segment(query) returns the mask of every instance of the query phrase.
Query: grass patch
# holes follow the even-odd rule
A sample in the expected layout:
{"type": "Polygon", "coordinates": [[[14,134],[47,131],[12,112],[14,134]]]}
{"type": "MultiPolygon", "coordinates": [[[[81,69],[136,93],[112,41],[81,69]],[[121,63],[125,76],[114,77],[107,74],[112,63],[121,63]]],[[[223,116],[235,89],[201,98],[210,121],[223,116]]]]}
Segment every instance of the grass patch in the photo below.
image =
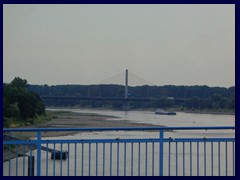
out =
{"type": "Polygon", "coordinates": [[[51,120],[53,118],[51,114],[52,113],[46,112],[46,114],[44,115],[40,115],[42,116],[37,115],[33,118],[22,119],[12,118],[4,118],[4,120],[3,127],[6,128],[13,128],[24,127],[28,127],[40,124],[40,123],[51,120]]]}
{"type": "Polygon", "coordinates": [[[47,111],[47,114],[48,112],[50,116],[54,119],[58,118],[60,116],[69,116],[67,117],[76,116],[82,116],[97,117],[106,117],[113,118],[117,118],[116,116],[100,115],[101,114],[91,113],[82,113],[67,111],[47,111]]]}

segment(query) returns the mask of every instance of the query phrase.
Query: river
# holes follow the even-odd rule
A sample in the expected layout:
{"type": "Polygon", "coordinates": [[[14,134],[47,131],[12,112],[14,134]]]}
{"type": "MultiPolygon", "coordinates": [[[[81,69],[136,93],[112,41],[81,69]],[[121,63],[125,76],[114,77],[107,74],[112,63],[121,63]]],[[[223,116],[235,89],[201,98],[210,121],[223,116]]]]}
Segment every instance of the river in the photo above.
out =
{"type": "MultiPolygon", "coordinates": [[[[217,125],[226,126],[235,126],[235,115],[226,115],[210,114],[206,114],[188,113],[178,112],[176,116],[172,115],[156,115],[154,112],[150,111],[123,111],[111,110],[77,109],[56,109],[58,108],[53,109],[49,108],[48,110],[63,111],[68,111],[84,113],[94,113],[103,115],[116,116],[120,118],[120,119],[124,121],[124,120],[136,123],[147,123],[155,125],[174,126],[219,126],[217,125]]],[[[109,119],[112,120],[120,120],[118,119],[112,118],[114,119],[109,119]]]]}
{"type": "MultiPolygon", "coordinates": [[[[159,125],[175,127],[184,126],[235,126],[235,115],[198,114],[178,112],[176,116],[161,115],[157,115],[153,112],[149,111],[127,111],[105,110],[81,109],[64,109],[50,108],[47,110],[62,111],[69,111],[83,113],[93,113],[111,116],[116,116],[120,118],[109,118],[109,120],[119,120],[137,123],[148,123],[154,125],[159,125]]],[[[140,144],[136,143],[134,146],[134,155],[133,159],[134,163],[133,171],[133,175],[153,175],[151,174],[158,175],[158,166],[159,150],[156,143],[153,149],[151,142],[148,146],[141,142],[141,152],[140,157],[137,150],[140,144]],[[142,158],[141,163],[140,174],[138,171],[138,158],[145,156],[145,152],[148,159],[142,158]],[[150,166],[153,160],[156,159],[154,163],[154,169],[150,166]],[[152,158],[151,153],[154,149],[154,156],[156,157],[152,158]],[[148,165],[144,167],[145,164],[149,164],[148,165]],[[147,153],[145,149],[148,149],[147,153]]],[[[76,146],[73,143],[70,147],[68,160],[62,162],[63,174],[61,175],[67,175],[67,163],[70,162],[70,166],[69,175],[83,175],[89,175],[89,144],[84,144],[84,161],[81,160],[82,154],[82,147],[81,143],[76,146]],[[75,148],[77,148],[77,152],[75,156],[75,148]],[[77,169],[75,172],[75,164],[77,169]]],[[[109,139],[122,138],[126,139],[131,138],[154,138],[159,137],[159,132],[129,132],[123,131],[115,132],[104,131],[106,132],[94,132],[80,133],[63,137],[58,137],[44,138],[47,139],[109,139]]],[[[90,174],[96,176],[96,169],[99,175],[110,175],[109,164],[110,153],[109,149],[110,144],[106,144],[104,148],[102,143],[96,146],[96,144],[92,144],[91,149],[91,163],[93,167],[90,174]],[[100,155],[98,157],[99,160],[98,169],[95,168],[96,158],[96,147],[100,155]],[[103,172],[103,163],[102,149],[106,149],[105,156],[105,169],[103,172]]],[[[165,132],[163,137],[168,138],[184,137],[191,138],[195,137],[199,138],[208,137],[235,137],[235,130],[217,130],[197,131],[183,131],[165,132]]],[[[46,175],[46,171],[49,175],[53,175],[53,168],[56,169],[55,175],[60,175],[61,164],[58,160],[53,167],[53,162],[50,158],[50,154],[46,154],[43,150],[41,159],[42,165],[42,175],[46,175]]],[[[116,143],[113,147],[113,158],[112,175],[117,175],[117,168],[119,168],[119,175],[123,175],[124,167],[123,155],[124,145],[120,144],[118,148],[120,149],[119,158],[120,156],[119,166],[116,165],[117,157],[116,153],[117,149],[116,143]]],[[[227,172],[229,175],[233,174],[232,170],[236,161],[229,157],[235,157],[235,148],[232,143],[228,144],[228,149],[227,153],[229,158],[227,165],[228,169],[227,172]]],[[[19,167],[19,174],[22,174],[23,170],[23,158],[19,157],[17,162],[15,159],[11,160],[12,169],[11,174],[15,175],[15,167],[19,167]]],[[[130,165],[131,161],[131,144],[127,144],[126,148],[127,156],[126,155],[127,163],[126,175],[130,175],[131,173],[130,165]]],[[[213,174],[218,176],[218,144],[214,144],[214,159],[213,174]]],[[[172,144],[171,148],[171,155],[172,159],[171,168],[171,175],[175,175],[176,167],[176,162],[174,161],[176,145],[172,144]]],[[[189,162],[189,151],[190,145],[186,143],[185,147],[186,161],[185,175],[190,175],[189,162]]],[[[199,175],[204,175],[203,162],[203,144],[200,147],[200,164],[199,175]]],[[[207,176],[211,174],[210,161],[211,157],[209,150],[206,155],[208,169],[206,169],[207,176]]],[[[192,145],[192,160],[195,165],[197,160],[196,151],[196,145],[192,145]]],[[[168,162],[169,146],[164,146],[165,153],[164,154],[164,162],[168,162]]],[[[4,162],[4,174],[7,175],[8,171],[9,162],[4,162]]],[[[222,159],[226,153],[223,145],[221,145],[221,151],[220,155],[222,159]]],[[[179,175],[183,175],[183,166],[178,166],[179,175]]],[[[180,157],[182,153],[183,145],[179,145],[178,153],[180,157]]],[[[224,165],[223,164],[220,169],[223,176],[225,172],[224,165]]],[[[62,150],[68,150],[67,143],[62,146],[62,150]]],[[[168,168],[164,168],[164,176],[169,173],[168,168]]],[[[193,168],[192,173],[196,176],[196,168],[193,168]]],[[[183,160],[181,156],[178,163],[182,164],[183,160]]],[[[206,145],[206,149],[210,149],[210,143],[206,145]]],[[[60,145],[56,145],[56,149],[60,149],[60,145]]],[[[36,157],[36,150],[32,152],[36,157]]]]}

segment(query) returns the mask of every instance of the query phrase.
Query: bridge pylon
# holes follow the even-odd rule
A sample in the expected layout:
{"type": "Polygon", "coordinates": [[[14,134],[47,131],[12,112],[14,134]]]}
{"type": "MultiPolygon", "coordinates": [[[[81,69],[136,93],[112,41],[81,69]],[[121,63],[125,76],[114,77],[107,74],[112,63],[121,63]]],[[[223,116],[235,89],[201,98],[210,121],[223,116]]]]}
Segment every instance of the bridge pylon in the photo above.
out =
{"type": "Polygon", "coordinates": [[[125,111],[130,109],[128,98],[128,69],[126,69],[125,76],[125,100],[124,100],[122,109],[125,110],[125,111]]]}
{"type": "Polygon", "coordinates": [[[128,98],[128,69],[126,69],[125,76],[125,98],[128,98]]]}

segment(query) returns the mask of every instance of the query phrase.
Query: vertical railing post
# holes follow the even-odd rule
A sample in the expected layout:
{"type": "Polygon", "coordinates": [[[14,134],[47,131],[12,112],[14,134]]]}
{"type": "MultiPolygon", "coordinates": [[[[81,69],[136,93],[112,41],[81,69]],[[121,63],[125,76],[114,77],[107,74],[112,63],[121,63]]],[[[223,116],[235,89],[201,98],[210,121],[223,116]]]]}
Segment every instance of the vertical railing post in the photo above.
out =
{"type": "Polygon", "coordinates": [[[34,176],[35,167],[34,169],[35,165],[34,167],[35,163],[35,160],[34,162],[35,157],[33,156],[28,156],[28,176],[34,176]]]}
{"type": "Polygon", "coordinates": [[[40,176],[41,174],[41,131],[37,131],[37,176],[40,176]]]}
{"type": "Polygon", "coordinates": [[[159,176],[163,176],[163,142],[164,134],[163,136],[163,131],[161,128],[160,132],[160,136],[159,149],[159,176]]]}

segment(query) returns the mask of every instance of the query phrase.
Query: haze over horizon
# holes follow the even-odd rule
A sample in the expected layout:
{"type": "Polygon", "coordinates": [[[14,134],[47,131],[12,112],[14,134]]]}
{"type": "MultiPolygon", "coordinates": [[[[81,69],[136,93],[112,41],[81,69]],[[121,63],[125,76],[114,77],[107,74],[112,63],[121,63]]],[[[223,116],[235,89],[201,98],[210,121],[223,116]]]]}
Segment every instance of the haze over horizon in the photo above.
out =
{"type": "Polygon", "coordinates": [[[148,81],[157,86],[170,85],[201,85],[226,87],[235,86],[235,5],[229,4],[188,5],[158,4],[152,5],[148,4],[116,5],[87,5],[83,4],[75,5],[61,5],[53,4],[39,5],[33,4],[29,5],[25,4],[3,4],[3,82],[9,83],[16,77],[26,79],[29,84],[50,85],[77,84],[97,84],[117,74],[122,73],[127,69],[132,73],[148,81]]]}

